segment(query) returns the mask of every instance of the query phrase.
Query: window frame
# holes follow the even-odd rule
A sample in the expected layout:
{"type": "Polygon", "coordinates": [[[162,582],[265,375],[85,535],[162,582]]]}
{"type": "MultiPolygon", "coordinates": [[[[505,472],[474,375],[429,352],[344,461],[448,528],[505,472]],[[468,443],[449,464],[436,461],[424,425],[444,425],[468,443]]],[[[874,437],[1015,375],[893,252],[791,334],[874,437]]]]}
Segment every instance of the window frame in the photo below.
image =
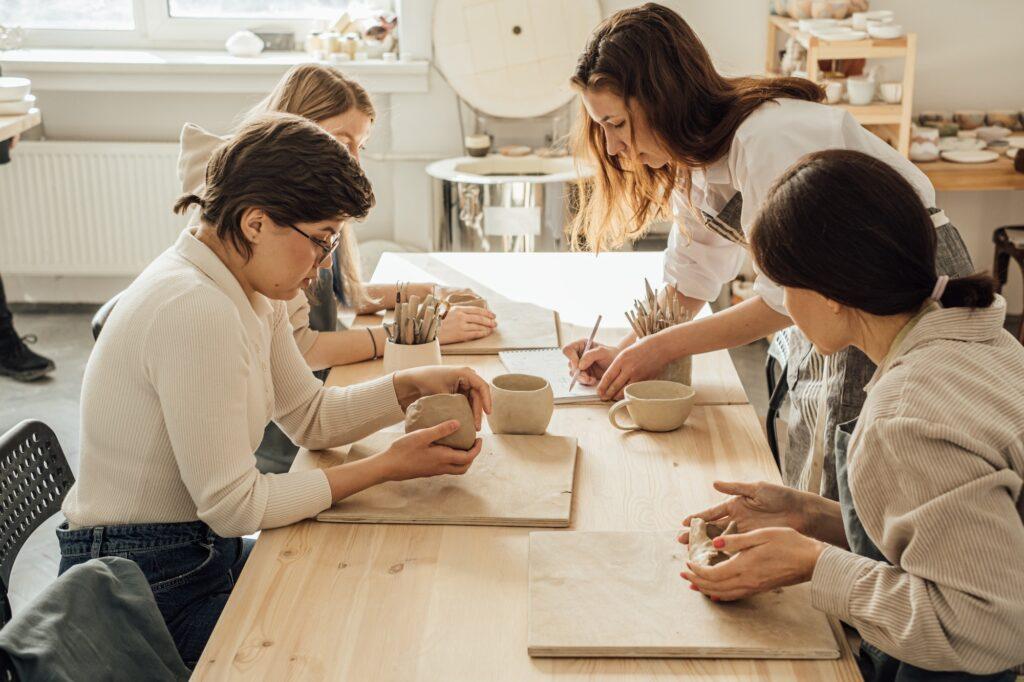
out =
{"type": "Polygon", "coordinates": [[[106,29],[25,29],[24,48],[80,48],[93,47],[99,49],[121,48],[222,49],[227,38],[238,30],[262,30],[293,33],[296,37],[296,48],[301,50],[302,38],[316,27],[317,19],[262,19],[256,18],[202,19],[170,16],[167,0],[132,0],[135,28],[130,30],[106,29]]]}

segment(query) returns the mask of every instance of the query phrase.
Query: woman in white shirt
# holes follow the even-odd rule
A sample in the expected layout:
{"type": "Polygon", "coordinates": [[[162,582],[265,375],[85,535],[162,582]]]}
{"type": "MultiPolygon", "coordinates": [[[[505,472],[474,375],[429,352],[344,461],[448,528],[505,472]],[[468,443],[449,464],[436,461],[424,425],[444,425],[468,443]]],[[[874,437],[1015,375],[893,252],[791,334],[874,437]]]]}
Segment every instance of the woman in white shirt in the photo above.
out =
{"type": "Polygon", "coordinates": [[[383,481],[465,472],[481,448],[479,441],[467,453],[431,444],[459,427],[454,421],[397,439],[392,446],[370,458],[325,469],[281,474],[260,474],[252,456],[271,418],[299,445],[318,450],[355,441],[402,419],[405,408],[424,394],[463,392],[470,397],[477,424],[491,405],[487,384],[469,368],[430,367],[401,372],[347,388],[327,388],[311,374],[292,337],[285,304],[327,267],[345,221],[364,217],[374,202],[370,184],[356,162],[332,136],[306,119],[278,113],[257,118],[212,155],[202,193],[182,196],[175,208],[201,207],[199,228],[189,228],[126,289],[111,314],[89,360],[83,381],[80,474],[62,506],[69,523],[57,531],[62,553],[60,572],[91,558],[109,555],[129,557],[141,566],[185,663],[194,666],[252,546],[240,536],[310,518],[344,497],[383,481]]]}
{"type": "MultiPolygon", "coordinates": [[[[598,27],[579,60],[572,82],[583,99],[576,150],[597,168],[591,190],[583,191],[573,227],[574,242],[594,250],[611,247],[642,234],[650,221],[671,214],[676,218],[663,264],[665,281],[676,286],[683,304],[693,312],[718,296],[722,286],[738,274],[745,257],[746,235],[776,177],[806,153],[833,148],[857,150],[887,162],[911,183],[924,206],[932,212],[938,238],[937,265],[941,274],[956,276],[972,273],[971,261],[956,230],[934,206],[935,192],[926,176],[905,158],[859,124],[842,108],[823,105],[821,87],[801,78],[726,78],[718,73],[700,39],[676,12],[651,3],[616,13],[598,27]]],[[[628,383],[654,377],[677,357],[745,344],[790,326],[780,287],[759,274],[752,299],[718,313],[638,340],[630,334],[616,346],[598,346],[580,358],[586,340],[577,340],[564,348],[572,369],[580,366],[582,382],[597,385],[602,398],[615,399],[628,383]]],[[[863,402],[863,387],[874,370],[868,358],[855,348],[830,357],[829,368],[801,334],[790,343],[787,373],[793,406],[784,475],[787,484],[810,487],[834,499],[837,493],[830,456],[820,448],[812,458],[812,445],[831,442],[836,425],[856,417],[863,402]],[[826,391],[823,410],[815,409],[821,392],[826,391]],[[817,471],[824,470],[819,489],[817,471]]],[[[820,248],[830,248],[824,237],[820,248]]]]}
{"type": "MultiPolygon", "coordinates": [[[[371,284],[362,282],[358,249],[351,226],[344,226],[340,244],[333,254],[331,267],[320,270],[319,279],[288,302],[288,312],[296,343],[310,367],[320,379],[325,379],[328,368],[372,359],[382,356],[385,344],[385,332],[380,324],[356,329],[338,329],[338,302],[365,314],[395,307],[396,284],[371,284]]],[[[376,115],[374,105],[365,89],[332,66],[306,62],[292,67],[265,98],[246,114],[246,119],[273,111],[295,114],[315,122],[337,139],[357,161],[369,138],[376,115]]],[[[181,131],[178,173],[184,192],[196,192],[202,188],[207,163],[213,151],[227,139],[187,122],[181,131]]],[[[491,334],[498,322],[492,311],[472,306],[454,306],[441,324],[437,340],[443,345],[481,338],[491,334]]],[[[281,473],[289,469],[298,449],[272,421],[256,454],[257,466],[264,473],[281,473]]],[[[468,291],[429,283],[407,283],[408,292],[423,299],[429,292],[442,297],[451,293],[468,291]]]]}

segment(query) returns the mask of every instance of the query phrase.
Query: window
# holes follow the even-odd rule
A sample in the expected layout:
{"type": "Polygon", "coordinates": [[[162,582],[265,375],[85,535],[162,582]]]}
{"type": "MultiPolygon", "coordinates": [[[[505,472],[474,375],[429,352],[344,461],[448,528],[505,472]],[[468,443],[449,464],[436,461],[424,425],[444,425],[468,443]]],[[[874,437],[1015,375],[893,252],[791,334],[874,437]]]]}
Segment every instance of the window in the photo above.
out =
{"type": "Polygon", "coordinates": [[[335,0],[168,0],[168,15],[173,18],[216,18],[220,19],[241,18],[282,19],[320,19],[334,21],[339,17],[346,3],[335,0]]]}
{"type": "Polygon", "coordinates": [[[126,30],[133,30],[135,26],[133,10],[133,0],[50,0],[43,2],[36,0],[3,0],[0,4],[0,24],[7,26],[19,26],[25,29],[126,30]]]}
{"type": "Polygon", "coordinates": [[[23,27],[25,34],[24,47],[96,47],[175,48],[221,50],[227,37],[236,31],[246,29],[292,32],[296,35],[298,46],[309,31],[334,23],[345,11],[355,18],[380,10],[393,10],[394,0],[0,0],[0,25],[23,27]]]}

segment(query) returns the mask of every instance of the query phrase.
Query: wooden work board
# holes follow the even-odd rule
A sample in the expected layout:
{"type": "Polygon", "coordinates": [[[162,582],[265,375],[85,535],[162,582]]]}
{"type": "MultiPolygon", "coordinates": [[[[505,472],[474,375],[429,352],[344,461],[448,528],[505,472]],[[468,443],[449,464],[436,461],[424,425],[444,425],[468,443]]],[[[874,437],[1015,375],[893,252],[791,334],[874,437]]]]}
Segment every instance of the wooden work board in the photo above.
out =
{"type": "MultiPolygon", "coordinates": [[[[346,498],[317,516],[318,521],[350,523],[381,523],[552,527],[567,527],[570,521],[577,454],[577,438],[552,435],[530,436],[482,433],[483,447],[467,473],[461,476],[447,475],[384,483],[346,498]]],[[[323,468],[364,458],[387,448],[401,433],[381,432],[360,441],[349,448],[320,452],[314,465],[323,468]]]]}
{"type": "Polygon", "coordinates": [[[539,657],[711,658],[836,659],[841,651],[830,628],[828,616],[809,605],[809,584],[779,589],[736,602],[714,602],[690,588],[679,575],[687,557],[687,547],[678,543],[674,532],[536,532],[530,534],[528,644],[529,655],[539,657]]]}

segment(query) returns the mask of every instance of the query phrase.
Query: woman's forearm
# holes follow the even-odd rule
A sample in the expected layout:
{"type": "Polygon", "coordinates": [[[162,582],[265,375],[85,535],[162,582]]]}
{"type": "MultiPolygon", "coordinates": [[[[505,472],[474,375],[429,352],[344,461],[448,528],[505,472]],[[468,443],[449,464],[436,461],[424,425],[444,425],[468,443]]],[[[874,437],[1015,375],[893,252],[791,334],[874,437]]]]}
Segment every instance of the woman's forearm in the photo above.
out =
{"type": "Polygon", "coordinates": [[[849,546],[839,503],[824,497],[810,493],[805,493],[809,496],[803,505],[802,516],[801,532],[814,538],[845,549],[849,546]]]}
{"type": "Polygon", "coordinates": [[[379,458],[371,457],[360,460],[331,467],[325,470],[326,475],[330,486],[332,501],[336,502],[351,495],[388,480],[387,472],[385,471],[379,458]]]}
{"type": "Polygon", "coordinates": [[[716,313],[663,331],[656,334],[670,359],[744,345],[792,325],[790,318],[773,310],[758,295],[743,302],[716,313]]]}
{"type": "Polygon", "coordinates": [[[383,327],[374,326],[330,332],[320,332],[316,340],[304,356],[311,369],[317,370],[335,366],[352,364],[372,359],[376,356],[382,356],[386,337],[383,327]]]}

